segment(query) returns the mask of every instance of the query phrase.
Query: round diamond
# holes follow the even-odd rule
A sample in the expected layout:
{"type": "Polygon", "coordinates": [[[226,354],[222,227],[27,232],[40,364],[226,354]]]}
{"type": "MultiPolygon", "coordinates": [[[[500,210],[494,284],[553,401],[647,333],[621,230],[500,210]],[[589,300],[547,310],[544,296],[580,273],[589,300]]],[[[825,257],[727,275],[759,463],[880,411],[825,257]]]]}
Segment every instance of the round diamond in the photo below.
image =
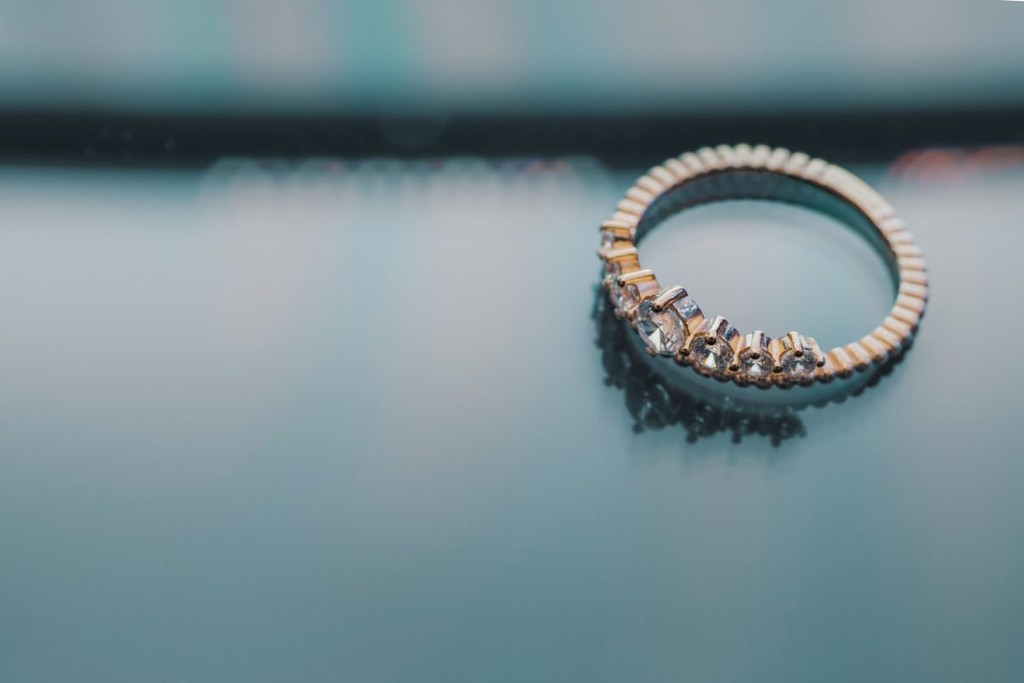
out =
{"type": "Polygon", "coordinates": [[[608,232],[601,232],[601,250],[607,250],[612,248],[615,241],[615,237],[612,233],[608,232]]]}
{"type": "Polygon", "coordinates": [[[616,309],[622,313],[627,313],[633,309],[639,301],[639,293],[636,286],[628,283],[620,287],[617,281],[612,281],[610,288],[610,294],[612,302],[616,309]]]}
{"type": "Polygon", "coordinates": [[[682,322],[677,314],[672,309],[666,309],[659,312],[654,311],[652,301],[648,299],[641,302],[637,308],[636,325],[642,339],[649,349],[658,355],[672,356],[684,341],[685,332],[682,322]]]}
{"type": "Polygon", "coordinates": [[[695,366],[702,370],[710,372],[724,372],[729,365],[733,355],[732,347],[721,337],[708,338],[704,335],[698,335],[690,344],[690,355],[695,366]]]}
{"type": "Polygon", "coordinates": [[[808,377],[813,373],[816,366],[813,355],[805,351],[797,355],[797,350],[790,350],[785,352],[780,360],[780,364],[785,375],[790,378],[797,379],[808,377]]]}
{"type": "Polygon", "coordinates": [[[742,372],[752,379],[757,380],[762,380],[767,379],[773,369],[771,357],[765,352],[754,350],[749,350],[742,353],[738,359],[738,363],[742,372]]]}

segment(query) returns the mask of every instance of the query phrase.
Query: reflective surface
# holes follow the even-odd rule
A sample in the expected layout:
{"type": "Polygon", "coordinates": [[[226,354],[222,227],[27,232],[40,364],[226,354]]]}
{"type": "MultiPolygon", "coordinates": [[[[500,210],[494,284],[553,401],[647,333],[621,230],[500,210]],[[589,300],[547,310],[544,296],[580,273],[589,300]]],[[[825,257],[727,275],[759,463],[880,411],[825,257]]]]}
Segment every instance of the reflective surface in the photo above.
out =
{"type": "MultiPolygon", "coordinates": [[[[1017,681],[1024,677],[1024,521],[1020,368],[1000,353],[1024,332],[1015,297],[1021,290],[1020,172],[912,179],[860,168],[909,222],[930,261],[933,298],[915,346],[882,382],[841,403],[795,411],[796,422],[709,427],[697,402],[689,425],[654,428],[626,379],[618,386],[593,318],[597,227],[633,178],[586,163],[453,162],[432,165],[311,163],[298,169],[225,164],[204,175],[7,170],[0,174],[0,314],[6,325],[0,344],[0,679],[14,681],[867,681],[1017,681]],[[953,353],[968,337],[977,353],[953,353]]],[[[868,246],[799,212],[750,214],[751,205],[721,205],[714,213],[696,214],[644,241],[645,257],[666,281],[683,281],[702,304],[770,330],[782,324],[805,327],[826,345],[877,323],[889,303],[885,270],[868,246]],[[727,249],[744,274],[724,279],[696,244],[727,249]],[[757,239],[809,229],[782,250],[757,239]]]]}

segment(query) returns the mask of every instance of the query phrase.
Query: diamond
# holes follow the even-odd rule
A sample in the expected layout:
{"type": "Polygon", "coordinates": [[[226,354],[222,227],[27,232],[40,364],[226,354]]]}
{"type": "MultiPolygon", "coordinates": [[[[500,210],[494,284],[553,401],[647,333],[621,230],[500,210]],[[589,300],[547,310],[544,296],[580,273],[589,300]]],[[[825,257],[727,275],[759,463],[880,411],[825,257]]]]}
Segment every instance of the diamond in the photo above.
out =
{"type": "Polygon", "coordinates": [[[613,280],[609,290],[612,302],[616,309],[621,313],[629,313],[636,306],[640,299],[637,287],[633,284],[627,284],[620,286],[617,281],[613,280]]]}
{"type": "Polygon", "coordinates": [[[773,369],[772,364],[772,360],[768,354],[757,350],[748,350],[739,355],[738,362],[741,370],[750,378],[756,380],[764,380],[769,376],[773,369]]]}
{"type": "Polygon", "coordinates": [[[708,337],[704,335],[699,335],[692,340],[689,348],[690,356],[695,367],[708,372],[724,372],[729,365],[733,355],[732,347],[721,337],[708,337]]]}
{"type": "Polygon", "coordinates": [[[607,250],[612,248],[615,242],[615,236],[610,232],[601,232],[601,243],[600,248],[603,250],[607,250]]]}
{"type": "Polygon", "coordinates": [[[677,300],[672,304],[685,321],[689,321],[700,315],[701,311],[699,307],[696,303],[690,296],[687,295],[677,300]]]}
{"type": "Polygon", "coordinates": [[[646,299],[637,305],[636,323],[638,332],[646,345],[653,353],[665,356],[673,356],[683,343],[685,336],[685,329],[678,315],[670,308],[657,312],[653,310],[653,303],[651,299],[646,299]]]}
{"type": "Polygon", "coordinates": [[[814,371],[816,363],[812,353],[805,351],[800,351],[793,349],[785,352],[780,360],[780,364],[785,375],[790,378],[795,379],[800,379],[810,376],[814,371]]]}

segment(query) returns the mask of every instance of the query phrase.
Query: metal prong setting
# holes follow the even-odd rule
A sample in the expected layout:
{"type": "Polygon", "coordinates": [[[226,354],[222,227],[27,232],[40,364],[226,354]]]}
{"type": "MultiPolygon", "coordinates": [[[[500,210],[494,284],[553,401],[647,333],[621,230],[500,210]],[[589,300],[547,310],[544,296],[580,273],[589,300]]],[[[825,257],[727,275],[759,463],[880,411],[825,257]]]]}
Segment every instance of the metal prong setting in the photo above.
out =
{"type": "Polygon", "coordinates": [[[671,356],[704,374],[731,379],[739,384],[778,385],[807,384],[843,377],[886,361],[909,344],[921,321],[928,297],[927,273],[924,260],[904,222],[895,216],[892,207],[865,182],[841,168],[787,149],[743,145],[704,147],[694,153],[688,152],[652,168],[629,190],[610,219],[601,225],[601,246],[598,253],[604,263],[606,276],[603,283],[619,317],[628,318],[653,355],[671,356]],[[891,259],[899,274],[899,286],[895,304],[880,326],[863,338],[823,353],[814,338],[793,332],[774,340],[760,330],[741,335],[721,315],[708,319],[682,286],[661,289],[654,274],[641,266],[635,244],[637,226],[652,204],[664,194],[705,175],[735,170],[752,171],[788,176],[825,189],[842,198],[864,215],[887,244],[891,259]]]}
{"type": "Polygon", "coordinates": [[[688,338],[676,357],[679,361],[690,365],[700,373],[720,377],[725,377],[735,355],[734,344],[739,336],[737,331],[723,316],[717,316],[709,320],[706,320],[698,326],[693,335],[688,338]]]}
{"type": "Polygon", "coordinates": [[[635,283],[654,278],[653,270],[643,269],[621,275],[616,278],[617,284],[621,286],[632,283],[635,283]]]}
{"type": "Polygon", "coordinates": [[[799,383],[803,384],[813,382],[817,374],[817,368],[825,366],[825,358],[814,339],[802,335],[795,331],[792,331],[777,341],[774,372],[778,383],[799,383]]]}
{"type": "Polygon", "coordinates": [[[641,269],[636,248],[630,242],[629,246],[599,250],[599,255],[604,262],[604,271],[606,275],[603,285],[611,291],[615,279],[620,275],[641,269]]]}
{"type": "Polygon", "coordinates": [[[638,259],[638,253],[636,249],[632,244],[613,249],[603,250],[599,250],[599,256],[608,264],[617,263],[621,264],[627,261],[638,259]]]}
{"type": "Polygon", "coordinates": [[[680,286],[674,286],[661,291],[654,299],[652,303],[654,310],[659,312],[676,301],[689,296],[686,289],[680,286]]]}
{"type": "Polygon", "coordinates": [[[683,287],[676,286],[662,290],[656,294],[652,301],[653,312],[657,313],[667,310],[672,310],[678,315],[684,324],[688,336],[693,334],[696,330],[705,320],[703,312],[683,287]]]}
{"type": "Polygon", "coordinates": [[[601,252],[606,252],[633,246],[635,230],[632,224],[626,221],[613,219],[604,222],[601,227],[601,252]]]}
{"type": "Polygon", "coordinates": [[[744,336],[739,343],[737,353],[729,369],[734,378],[741,383],[753,383],[761,385],[768,385],[772,383],[772,375],[776,362],[771,352],[771,338],[762,331],[757,330],[744,336]]]}
{"type": "Polygon", "coordinates": [[[617,317],[633,319],[636,308],[642,300],[649,298],[658,292],[660,288],[652,271],[645,269],[639,269],[615,276],[611,275],[607,278],[609,294],[615,307],[615,313],[617,317]]]}
{"type": "Polygon", "coordinates": [[[673,357],[679,352],[704,321],[703,312],[680,286],[661,290],[641,300],[630,315],[631,322],[643,341],[649,354],[673,357]]]}

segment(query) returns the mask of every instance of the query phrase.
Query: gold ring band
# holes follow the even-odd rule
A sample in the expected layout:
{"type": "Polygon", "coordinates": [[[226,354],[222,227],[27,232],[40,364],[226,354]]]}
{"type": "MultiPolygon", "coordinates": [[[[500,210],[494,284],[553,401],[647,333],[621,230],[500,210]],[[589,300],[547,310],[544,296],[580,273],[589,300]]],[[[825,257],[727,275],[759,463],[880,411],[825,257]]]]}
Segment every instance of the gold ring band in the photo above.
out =
{"type": "Polygon", "coordinates": [[[606,274],[603,283],[618,316],[627,319],[652,356],[667,356],[704,374],[746,385],[777,386],[823,382],[878,366],[911,343],[928,301],[925,261],[903,221],[895,216],[893,208],[863,180],[833,164],[782,148],[741,145],[705,148],[666,160],[640,177],[619,203],[613,216],[602,224],[600,254],[606,274]],[[682,286],[662,287],[652,271],[642,267],[635,244],[665,216],[688,206],[717,200],[749,197],[771,199],[814,205],[816,201],[828,202],[852,224],[863,225],[865,234],[887,256],[897,284],[894,306],[879,326],[862,338],[823,353],[814,338],[793,331],[775,340],[759,329],[743,335],[723,316],[706,316],[682,286]]]}

